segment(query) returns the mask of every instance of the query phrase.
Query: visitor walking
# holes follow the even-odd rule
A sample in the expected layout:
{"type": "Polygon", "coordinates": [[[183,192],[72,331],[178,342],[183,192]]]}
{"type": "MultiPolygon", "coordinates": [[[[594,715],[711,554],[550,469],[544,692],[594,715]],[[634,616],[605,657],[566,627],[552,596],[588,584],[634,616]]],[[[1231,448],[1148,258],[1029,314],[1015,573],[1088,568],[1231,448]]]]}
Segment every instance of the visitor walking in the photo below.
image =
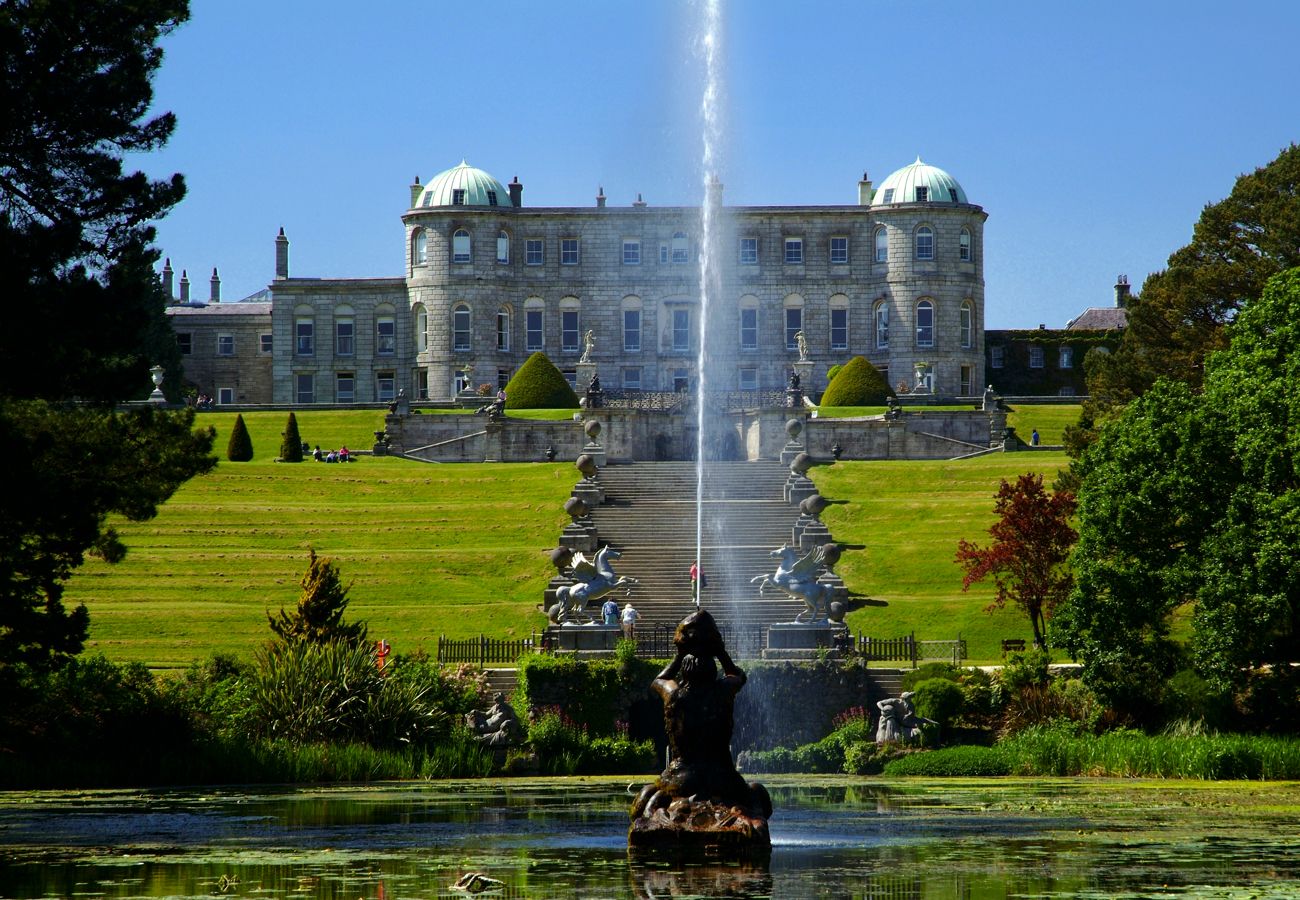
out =
{"type": "Polygon", "coordinates": [[[602,617],[605,625],[615,625],[619,624],[619,610],[616,601],[612,598],[606,600],[602,607],[602,617]]]}
{"type": "Polygon", "coordinates": [[[1035,428],[1031,433],[1031,446],[1037,447],[1040,443],[1040,437],[1038,432],[1035,428]]]}
{"type": "Polygon", "coordinates": [[[639,613],[632,605],[629,600],[624,607],[621,615],[623,635],[625,639],[635,640],[635,626],[640,617],[639,613]]]}
{"type": "Polygon", "coordinates": [[[700,593],[701,589],[707,586],[707,579],[701,571],[697,560],[692,565],[690,569],[691,592],[693,601],[698,606],[700,602],[700,593]]]}

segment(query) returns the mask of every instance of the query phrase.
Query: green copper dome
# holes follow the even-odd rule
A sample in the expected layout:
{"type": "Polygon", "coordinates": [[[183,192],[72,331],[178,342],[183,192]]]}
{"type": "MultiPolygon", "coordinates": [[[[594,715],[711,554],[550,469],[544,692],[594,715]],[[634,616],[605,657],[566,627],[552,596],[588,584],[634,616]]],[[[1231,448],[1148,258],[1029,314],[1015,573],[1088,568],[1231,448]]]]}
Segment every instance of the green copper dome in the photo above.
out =
{"type": "Polygon", "coordinates": [[[477,207],[511,206],[508,190],[491,175],[462,161],[459,165],[443,172],[431,179],[420,194],[416,206],[422,207],[468,206],[477,207]]]}
{"type": "Polygon", "coordinates": [[[926,202],[963,203],[969,202],[964,191],[955,179],[944,170],[924,163],[919,156],[914,163],[896,171],[887,177],[876,190],[872,202],[873,206],[900,203],[926,202]]]}

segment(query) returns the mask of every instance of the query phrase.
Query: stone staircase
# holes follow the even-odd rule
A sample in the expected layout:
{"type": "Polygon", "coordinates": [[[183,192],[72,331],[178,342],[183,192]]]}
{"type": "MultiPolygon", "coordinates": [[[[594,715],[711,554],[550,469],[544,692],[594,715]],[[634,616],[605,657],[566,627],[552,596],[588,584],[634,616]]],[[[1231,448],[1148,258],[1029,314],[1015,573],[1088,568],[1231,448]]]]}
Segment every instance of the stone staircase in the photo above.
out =
{"type": "MultiPolygon", "coordinates": [[[[750,579],[775,572],[776,562],[768,554],[789,541],[798,510],[784,501],[782,489],[789,469],[775,461],[711,462],[706,465],[702,496],[701,567],[708,583],[701,593],[701,602],[727,631],[749,631],[778,622],[790,622],[805,606],[771,586],[763,595],[750,579]]],[[[642,617],[639,627],[673,626],[693,610],[689,570],[697,550],[697,474],[694,462],[641,462],[605,466],[598,475],[606,500],[591,513],[601,541],[609,543],[623,555],[613,565],[618,574],[638,579],[629,598],[642,617]]]]}

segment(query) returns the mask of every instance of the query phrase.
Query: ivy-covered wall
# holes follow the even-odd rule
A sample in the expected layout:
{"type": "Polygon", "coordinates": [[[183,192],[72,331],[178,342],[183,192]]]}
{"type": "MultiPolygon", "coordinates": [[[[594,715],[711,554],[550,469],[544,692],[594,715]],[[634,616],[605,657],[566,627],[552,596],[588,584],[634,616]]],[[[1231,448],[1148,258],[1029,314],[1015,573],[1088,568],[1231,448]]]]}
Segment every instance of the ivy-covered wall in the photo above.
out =
{"type": "Polygon", "coordinates": [[[1084,366],[1084,359],[1089,351],[1100,347],[1111,353],[1119,346],[1121,332],[1054,329],[990,330],[985,333],[986,372],[989,382],[998,393],[1005,396],[1060,396],[1064,388],[1077,397],[1087,394],[1084,366]],[[1041,351],[1041,367],[1032,366],[1035,348],[1041,351]],[[1069,348],[1069,367],[1062,365],[1062,348],[1069,348]],[[1000,351],[1002,365],[996,365],[1000,351]]]}

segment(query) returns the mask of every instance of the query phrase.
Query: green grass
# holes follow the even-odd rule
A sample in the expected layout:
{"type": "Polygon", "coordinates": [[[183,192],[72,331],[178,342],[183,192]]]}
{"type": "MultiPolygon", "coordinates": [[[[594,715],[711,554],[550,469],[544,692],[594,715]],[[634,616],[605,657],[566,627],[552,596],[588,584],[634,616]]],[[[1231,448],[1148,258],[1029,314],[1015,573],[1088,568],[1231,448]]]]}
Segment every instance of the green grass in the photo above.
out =
{"type": "Polygon", "coordinates": [[[1015,428],[1018,436],[1028,444],[1032,431],[1036,428],[1039,432],[1041,445],[1061,445],[1065,427],[1078,422],[1082,406],[1076,404],[1046,405],[1016,404],[1009,413],[1007,424],[1015,428]]]}
{"type": "MultiPolygon", "coordinates": [[[[438,636],[525,636],[545,623],[537,608],[552,571],[546,558],[566,520],[561,507],[577,478],[571,464],[426,464],[368,455],[351,464],[275,463],[285,412],[244,413],[254,447],[253,462],[221,462],[214,472],[187,483],[149,523],[116,522],[131,552],[115,567],[90,559],[70,581],[65,602],[87,604],[91,614],[90,647],[116,659],[172,669],[221,651],[246,657],[271,634],[264,613],[296,603],[309,547],[338,560],[345,582],[352,582],[349,616],[368,620],[372,637],[389,639],[397,652],[433,651],[438,636]]],[[[985,614],[993,589],[984,584],[963,595],[953,557],[958,539],[986,540],[998,480],[1036,469],[1051,479],[1067,461],[1063,453],[993,454],[958,462],[844,462],[812,470],[826,497],[849,502],[829,508],[824,517],[838,541],[865,544],[867,550],[847,552],[838,568],[851,590],[881,604],[862,607],[848,616],[854,631],[885,638],[914,632],[921,639],[967,638],[972,660],[997,661],[1002,637],[1030,637],[1027,620],[1017,609],[985,614]]],[[[299,411],[302,438],[312,445],[368,449],[383,421],[381,411],[299,411]]],[[[199,424],[217,427],[216,454],[223,456],[234,414],[200,413],[199,424]]]]}
{"type": "Polygon", "coordinates": [[[836,569],[852,592],[871,598],[869,604],[851,612],[847,620],[852,632],[885,638],[915,633],[918,639],[953,639],[960,633],[967,641],[972,661],[1000,661],[1000,639],[1011,637],[1033,638],[1027,617],[1017,609],[1005,609],[992,614],[984,612],[994,593],[990,583],[975,585],[968,594],[961,591],[962,571],[953,560],[959,539],[988,543],[987,529],[993,522],[993,497],[1000,479],[1010,480],[1026,471],[1041,471],[1049,483],[1069,460],[1062,452],[1046,451],[1039,453],[997,453],[959,461],[855,461],[815,467],[810,473],[822,494],[830,500],[847,502],[830,506],[821,516],[839,543],[865,545],[865,550],[847,551],[836,569]]]}

